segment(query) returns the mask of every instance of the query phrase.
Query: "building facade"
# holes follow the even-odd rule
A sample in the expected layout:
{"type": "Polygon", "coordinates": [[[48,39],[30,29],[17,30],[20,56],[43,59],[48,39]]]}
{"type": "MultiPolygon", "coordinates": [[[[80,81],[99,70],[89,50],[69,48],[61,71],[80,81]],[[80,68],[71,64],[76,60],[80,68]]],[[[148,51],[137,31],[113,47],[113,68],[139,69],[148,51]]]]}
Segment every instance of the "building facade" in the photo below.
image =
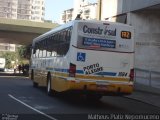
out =
{"type": "Polygon", "coordinates": [[[16,0],[0,0],[0,17],[3,18],[17,19],[17,13],[18,1],[16,0]]]}
{"type": "Polygon", "coordinates": [[[61,18],[61,23],[63,23],[61,24],[66,23],[72,20],[73,18],[73,8],[63,11],[61,18]]]}
{"type": "Polygon", "coordinates": [[[15,44],[12,44],[0,43],[0,51],[4,51],[2,52],[8,51],[15,52],[15,44]]]}
{"type": "MultiPolygon", "coordinates": [[[[44,4],[44,0],[0,0],[0,18],[4,18],[15,19],[27,20],[39,22],[43,22],[44,20],[44,14],[45,16],[44,10],[45,12],[44,4]]],[[[15,51],[15,45],[13,44],[4,43],[0,43],[0,51],[15,51]]]]}
{"type": "Polygon", "coordinates": [[[45,16],[44,10],[45,12],[44,4],[44,0],[0,0],[0,16],[1,18],[18,19],[29,20],[33,21],[42,22],[44,21],[44,14],[45,16]]]}
{"type": "Polygon", "coordinates": [[[82,19],[87,20],[91,20],[96,19],[97,7],[97,3],[89,3],[87,4],[80,7],[80,8],[82,11],[82,16],[81,14],[82,19]]]}
{"type": "Polygon", "coordinates": [[[74,8],[69,9],[64,11],[63,12],[61,16],[61,20],[60,20],[61,22],[59,23],[63,24],[75,19],[77,15],[77,14],[81,14],[81,19],[87,20],[96,19],[97,7],[97,3],[90,3],[86,0],[75,0],[74,3],[74,8]]]}

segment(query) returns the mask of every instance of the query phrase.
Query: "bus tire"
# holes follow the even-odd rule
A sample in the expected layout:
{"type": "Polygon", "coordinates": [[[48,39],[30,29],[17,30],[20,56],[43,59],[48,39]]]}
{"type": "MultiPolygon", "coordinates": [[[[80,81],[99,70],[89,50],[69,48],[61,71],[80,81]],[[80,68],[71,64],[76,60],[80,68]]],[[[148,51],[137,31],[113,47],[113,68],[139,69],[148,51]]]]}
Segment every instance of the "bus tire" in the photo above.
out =
{"type": "Polygon", "coordinates": [[[47,79],[47,95],[51,96],[52,95],[51,82],[51,76],[52,75],[48,74],[47,79]]]}
{"type": "Polygon", "coordinates": [[[34,71],[32,69],[31,74],[31,80],[34,80],[34,71]]]}
{"type": "Polygon", "coordinates": [[[52,81],[51,82],[52,79],[50,73],[48,73],[47,78],[47,94],[50,96],[56,96],[57,94],[57,92],[55,90],[51,89],[52,83],[51,85],[52,81]]]}
{"type": "Polygon", "coordinates": [[[33,81],[33,87],[36,88],[38,87],[38,83],[37,83],[33,81]]]}
{"type": "Polygon", "coordinates": [[[99,101],[103,96],[100,94],[87,94],[86,97],[88,101],[99,101]]]}
{"type": "Polygon", "coordinates": [[[34,80],[34,71],[32,69],[31,74],[31,79],[33,82],[33,87],[36,88],[38,87],[38,82],[37,84],[34,80]]]}

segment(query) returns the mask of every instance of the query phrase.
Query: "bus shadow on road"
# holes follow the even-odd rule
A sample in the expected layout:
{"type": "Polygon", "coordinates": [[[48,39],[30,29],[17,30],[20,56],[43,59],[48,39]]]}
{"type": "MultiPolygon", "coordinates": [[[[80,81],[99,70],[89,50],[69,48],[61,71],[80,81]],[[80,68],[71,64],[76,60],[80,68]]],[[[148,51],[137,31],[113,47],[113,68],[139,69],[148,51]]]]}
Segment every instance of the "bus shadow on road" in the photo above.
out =
{"type": "MultiPolygon", "coordinates": [[[[126,111],[121,109],[123,108],[121,108],[113,104],[109,103],[102,98],[103,99],[97,100],[88,100],[85,95],[79,94],[81,95],[77,95],[72,93],[63,93],[61,94],[56,96],[58,100],[59,99],[61,101],[71,105],[74,106],[82,108],[88,108],[98,110],[108,110],[116,112],[114,111],[116,110],[118,112],[122,110],[122,111],[126,111]]],[[[108,97],[110,97],[109,95],[108,97]]]]}
{"type": "MultiPolygon", "coordinates": [[[[77,94],[73,92],[65,92],[63,93],[57,93],[53,95],[53,93],[50,97],[49,95],[50,98],[55,100],[61,103],[63,103],[71,106],[74,107],[82,108],[83,110],[83,108],[97,110],[101,110],[105,112],[105,110],[111,110],[109,111],[113,112],[117,111],[117,113],[121,111],[127,111],[125,110],[124,109],[113,104],[109,102],[109,103],[102,98],[103,99],[97,100],[89,100],[85,98],[87,97],[83,94],[77,94]]],[[[42,87],[40,87],[40,91],[44,93],[45,95],[46,93],[46,88],[42,87]]],[[[112,96],[107,96],[110,97],[112,96]]]]}

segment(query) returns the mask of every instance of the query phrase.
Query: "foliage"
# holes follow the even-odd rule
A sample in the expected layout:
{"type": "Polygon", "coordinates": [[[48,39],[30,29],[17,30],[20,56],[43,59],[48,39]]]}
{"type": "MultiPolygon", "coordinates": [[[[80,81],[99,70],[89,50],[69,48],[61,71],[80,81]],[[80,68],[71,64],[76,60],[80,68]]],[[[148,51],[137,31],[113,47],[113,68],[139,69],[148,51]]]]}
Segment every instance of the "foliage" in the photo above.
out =
{"type": "Polygon", "coordinates": [[[23,64],[28,64],[28,62],[30,58],[30,52],[31,54],[30,50],[30,46],[18,46],[20,47],[16,47],[16,51],[14,52],[6,51],[8,52],[2,52],[1,50],[0,54],[0,58],[1,57],[6,59],[6,63],[5,67],[8,68],[13,68],[15,64],[16,65],[23,64]]]}
{"type": "Polygon", "coordinates": [[[19,57],[24,58],[24,54],[26,50],[26,47],[25,46],[21,46],[17,48],[18,50],[19,57]]]}
{"type": "Polygon", "coordinates": [[[16,53],[17,52],[3,52],[1,53],[1,57],[2,57],[6,59],[6,66],[4,67],[8,68],[12,68],[13,66],[12,61],[16,61],[17,56],[16,53]]]}
{"type": "Polygon", "coordinates": [[[31,45],[27,45],[29,46],[22,46],[18,47],[18,52],[20,59],[30,59],[31,51],[30,52],[31,45]]]}

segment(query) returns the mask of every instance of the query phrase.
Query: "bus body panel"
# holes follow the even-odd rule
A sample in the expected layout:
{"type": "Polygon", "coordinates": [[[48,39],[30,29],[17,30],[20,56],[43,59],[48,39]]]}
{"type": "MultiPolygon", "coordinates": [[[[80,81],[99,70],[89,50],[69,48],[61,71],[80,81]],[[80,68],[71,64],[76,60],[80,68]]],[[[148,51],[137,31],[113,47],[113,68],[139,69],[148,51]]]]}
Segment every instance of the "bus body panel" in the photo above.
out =
{"type": "Polygon", "coordinates": [[[134,54],[132,53],[125,54],[121,53],[114,53],[114,56],[112,52],[102,52],[90,50],[84,50],[78,49],[73,48],[74,53],[72,53],[72,57],[73,55],[75,59],[74,58],[71,62],[75,64],[76,66],[76,71],[75,84],[72,83],[71,86],[72,89],[79,89],[83,90],[83,89],[95,91],[99,90],[106,91],[117,92],[120,88],[121,90],[121,92],[127,93],[131,93],[133,90],[133,81],[130,81],[130,76],[129,78],[130,73],[130,69],[133,68],[133,60],[134,54]],[[77,53],[86,53],[86,58],[84,63],[82,62],[77,62],[77,53]]]}

